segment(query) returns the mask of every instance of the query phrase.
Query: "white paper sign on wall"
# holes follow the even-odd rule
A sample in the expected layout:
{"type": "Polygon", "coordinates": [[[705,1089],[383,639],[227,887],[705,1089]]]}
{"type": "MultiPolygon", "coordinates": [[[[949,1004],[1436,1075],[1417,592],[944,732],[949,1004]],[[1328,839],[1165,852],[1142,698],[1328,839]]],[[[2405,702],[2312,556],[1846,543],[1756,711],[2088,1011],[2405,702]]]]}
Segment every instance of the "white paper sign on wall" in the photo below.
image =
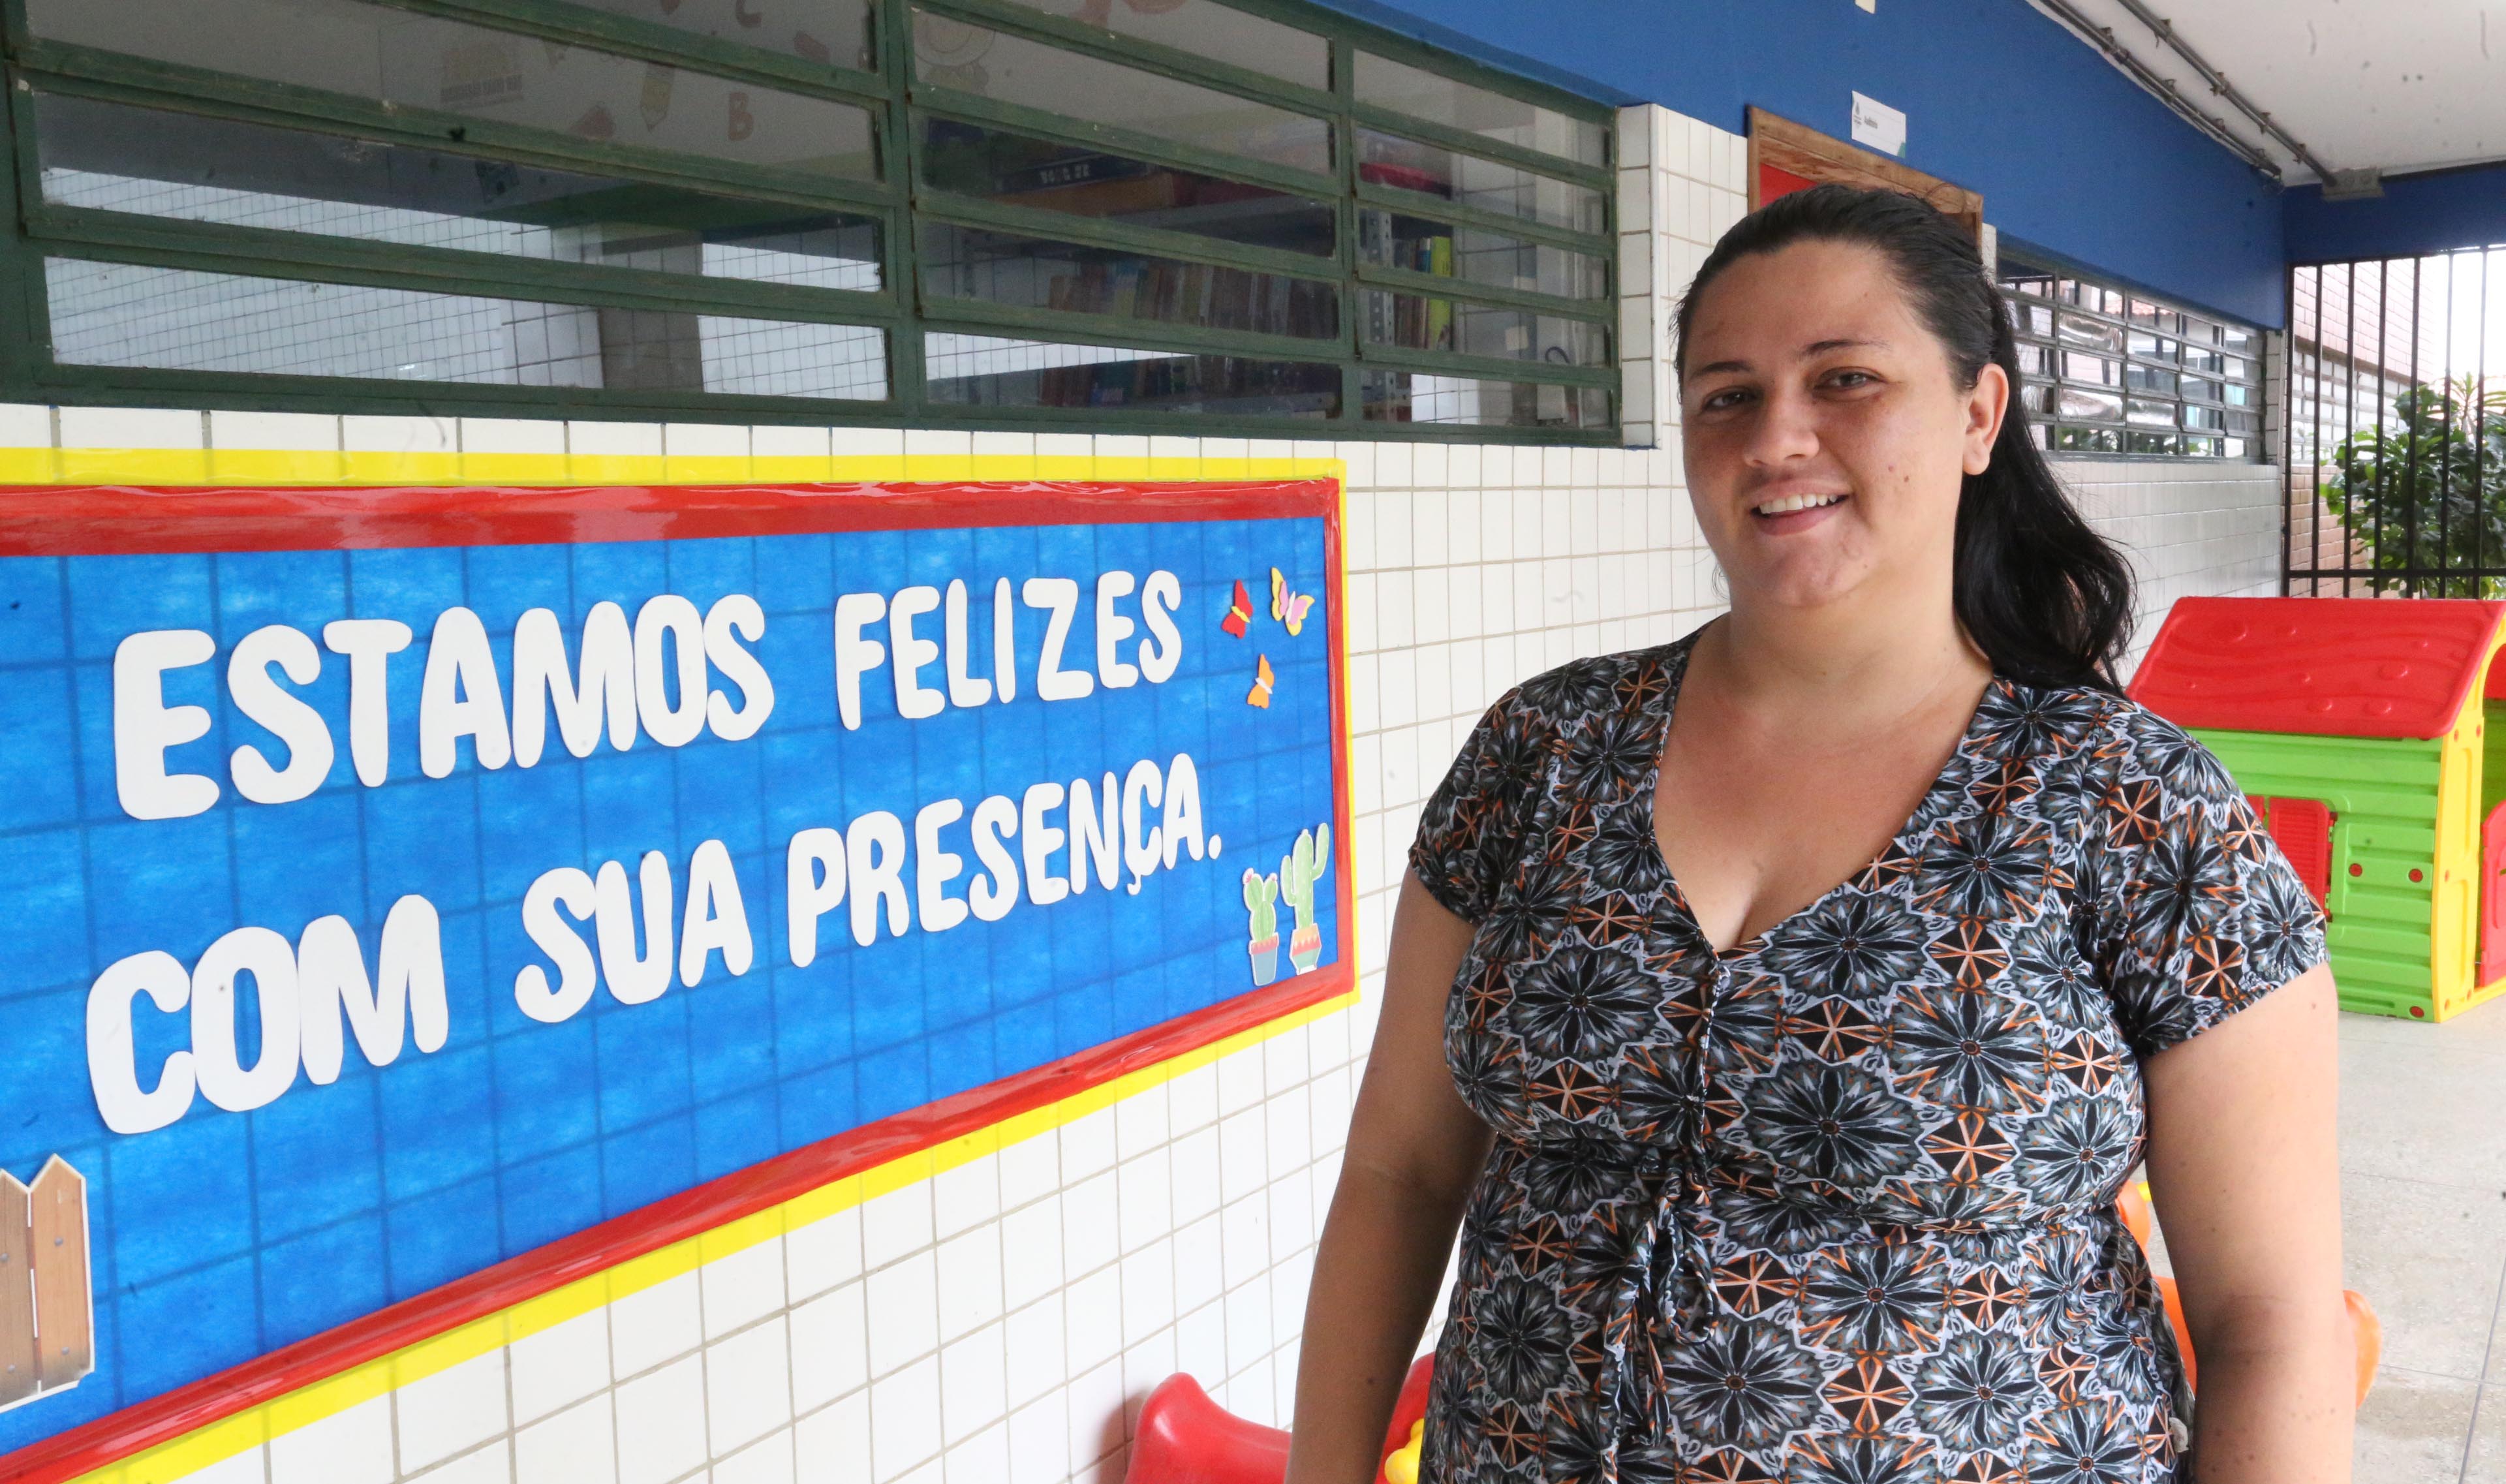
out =
{"type": "Polygon", "coordinates": [[[1907,119],[1903,112],[1855,91],[1851,95],[1851,138],[1854,143],[1896,157],[1903,157],[1907,135],[1907,119]]]}

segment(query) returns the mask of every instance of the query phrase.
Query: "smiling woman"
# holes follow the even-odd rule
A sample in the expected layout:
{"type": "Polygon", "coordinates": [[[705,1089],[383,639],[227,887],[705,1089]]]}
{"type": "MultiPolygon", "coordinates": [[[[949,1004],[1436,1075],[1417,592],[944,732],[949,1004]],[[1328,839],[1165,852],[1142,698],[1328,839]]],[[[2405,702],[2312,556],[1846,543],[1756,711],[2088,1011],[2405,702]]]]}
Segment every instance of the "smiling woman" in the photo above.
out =
{"type": "Polygon", "coordinates": [[[2221,766],[2188,737],[2118,694],[2111,670],[2130,613],[2129,569],[2070,508],[2013,405],[2013,331],[1970,239],[1915,198],[1826,185],[1787,197],[1740,221],[1705,261],[1679,313],[1683,445],[1695,516],[1730,585],[1729,615],[1674,644],[1566,665],[1500,699],[1424,810],[1393,932],[1381,1019],[1314,1275],[1307,1324],[1337,1341],[1303,1352],[1290,1484],[1362,1479],[1458,1227],[1461,1239],[1424,1433],[1420,1480],[2007,1480],[2138,1484],[2186,1479],[2198,1452],[2203,1484],[2346,1479],[2350,1347],[2340,1295],[2332,1004],[2319,911],[2221,766]],[[2200,1418],[2149,1270],[2116,1215],[2117,1190],[2147,1159],[2204,1381],[2200,1418]]]}

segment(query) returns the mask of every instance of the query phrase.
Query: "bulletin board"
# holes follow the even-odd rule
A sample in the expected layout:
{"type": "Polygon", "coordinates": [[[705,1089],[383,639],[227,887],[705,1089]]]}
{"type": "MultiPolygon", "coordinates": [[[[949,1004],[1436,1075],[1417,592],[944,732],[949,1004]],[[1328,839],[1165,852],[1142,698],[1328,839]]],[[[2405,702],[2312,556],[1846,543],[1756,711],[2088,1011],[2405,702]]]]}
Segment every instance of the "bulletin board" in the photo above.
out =
{"type": "Polygon", "coordinates": [[[1347,992],[1353,977],[1337,482],[482,489],[0,489],[0,917],[13,931],[0,970],[0,1255],[28,1250],[43,1315],[1,1314],[0,1400],[0,1460],[101,1458],[658,1242],[1347,992]]]}

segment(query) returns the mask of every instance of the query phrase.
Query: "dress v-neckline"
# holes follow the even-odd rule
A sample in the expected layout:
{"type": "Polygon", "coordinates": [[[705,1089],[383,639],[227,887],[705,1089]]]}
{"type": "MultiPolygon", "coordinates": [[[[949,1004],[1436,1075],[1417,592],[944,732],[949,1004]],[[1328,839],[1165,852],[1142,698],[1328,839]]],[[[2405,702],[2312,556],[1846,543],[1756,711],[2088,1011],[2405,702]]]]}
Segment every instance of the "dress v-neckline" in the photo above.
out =
{"type": "Polygon", "coordinates": [[[1676,645],[1675,670],[1659,692],[1648,731],[1649,763],[1637,797],[1645,833],[1665,895],[1683,925],[1712,956],[1718,964],[1739,961],[1757,955],[1784,930],[1869,877],[1874,869],[1908,846],[1911,839],[1931,833],[1943,816],[1935,812],[1939,796],[1963,786],[1951,780],[1961,775],[1990,700],[2006,683],[1997,670],[1991,675],[1938,776],[1932,780],[1899,828],[1873,857],[1809,901],[1729,947],[1717,948],[1697,917],[1662,848],[1657,807],[1663,761],[1679,691],[1683,688],[1700,631],[1676,645]]]}

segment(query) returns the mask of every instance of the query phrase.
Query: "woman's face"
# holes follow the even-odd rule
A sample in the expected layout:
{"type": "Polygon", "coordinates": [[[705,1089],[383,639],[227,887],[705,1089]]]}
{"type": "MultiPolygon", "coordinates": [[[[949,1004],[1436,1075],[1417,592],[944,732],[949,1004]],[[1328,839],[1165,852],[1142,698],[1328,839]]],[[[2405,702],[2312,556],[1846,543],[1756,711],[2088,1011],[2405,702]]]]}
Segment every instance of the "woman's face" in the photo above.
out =
{"type": "Polygon", "coordinates": [[[1697,306],[1685,351],[1682,429],[1688,483],[1698,521],[1729,582],[1735,603],[1805,607],[1833,602],[1878,584],[1913,593],[1950,581],[1955,518],[1963,475],[1986,469],[2007,400],[2008,382],[1998,366],[1986,366],[1973,388],[1957,386],[1944,347],[1922,324],[1879,251],[1858,245],[1811,241],[1738,259],[1714,281],[1697,306]]]}

